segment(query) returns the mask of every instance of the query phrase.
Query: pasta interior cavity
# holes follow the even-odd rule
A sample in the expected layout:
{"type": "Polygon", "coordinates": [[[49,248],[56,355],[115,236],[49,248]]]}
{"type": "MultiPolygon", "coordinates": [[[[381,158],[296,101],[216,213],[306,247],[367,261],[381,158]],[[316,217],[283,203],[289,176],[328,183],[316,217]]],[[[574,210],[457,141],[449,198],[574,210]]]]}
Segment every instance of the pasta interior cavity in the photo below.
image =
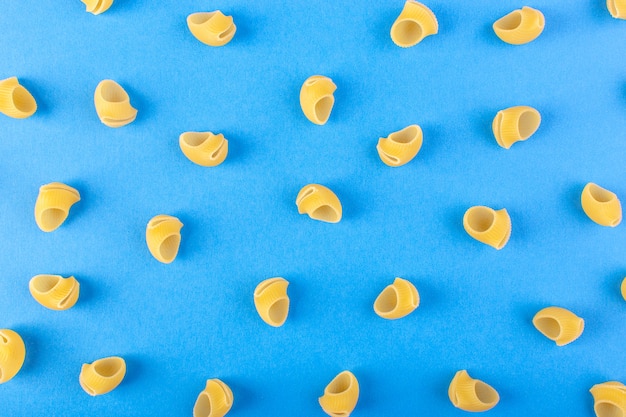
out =
{"type": "Polygon", "coordinates": [[[325,388],[323,396],[319,398],[319,402],[324,412],[332,417],[348,417],[352,412],[356,406],[359,396],[359,386],[358,381],[354,375],[349,371],[343,371],[334,378],[325,388]]]}
{"type": "Polygon", "coordinates": [[[221,133],[216,135],[211,132],[185,132],[179,136],[179,145],[183,153],[189,160],[198,165],[208,167],[212,167],[217,166],[224,162],[228,153],[228,142],[221,133]]]}
{"type": "Polygon", "coordinates": [[[473,206],[466,211],[463,220],[463,224],[466,231],[473,238],[498,250],[502,249],[509,240],[511,232],[511,221],[506,209],[495,210],[485,206],[473,206]]]}
{"type": "Polygon", "coordinates": [[[404,165],[412,160],[417,154],[421,148],[423,139],[422,129],[417,125],[412,125],[392,133],[386,138],[380,138],[377,145],[377,150],[380,158],[387,166],[398,167],[404,165]]]}
{"type": "Polygon", "coordinates": [[[125,376],[126,372],[126,364],[123,358],[115,356],[95,360],[92,364],[83,364],[79,377],[79,382],[84,391],[91,396],[96,396],[105,394],[111,392],[121,383],[125,376]]]}
{"type": "Polygon", "coordinates": [[[616,381],[609,381],[603,383],[594,385],[590,390],[594,400],[594,410],[597,417],[621,417],[626,416],[626,386],[620,382],[616,381]]]}
{"type": "Polygon", "coordinates": [[[34,210],[35,221],[40,229],[45,232],[51,232],[55,230],[63,224],[67,218],[71,207],[80,200],[80,194],[76,189],[65,184],[57,182],[53,182],[40,187],[34,210]]]}
{"type": "Polygon", "coordinates": [[[544,16],[540,11],[524,5],[522,9],[515,10],[499,19],[493,25],[493,29],[496,35],[503,41],[510,44],[517,45],[525,44],[534,40],[543,32],[545,25],[545,20],[544,16]]]}
{"type": "Polygon", "coordinates": [[[94,103],[98,117],[102,123],[111,128],[118,128],[130,124],[136,119],[137,111],[131,104],[129,95],[118,83],[112,80],[103,80],[97,85],[94,95],[94,103]]]}
{"type": "Polygon", "coordinates": [[[412,47],[419,43],[426,37],[438,33],[438,23],[435,14],[425,5],[416,1],[409,0],[406,1],[402,11],[391,27],[390,34],[392,41],[398,46],[405,48],[412,47]]]}
{"type": "Polygon", "coordinates": [[[56,310],[67,310],[75,305],[79,297],[80,286],[77,280],[72,276],[65,278],[59,275],[47,275],[43,274],[34,276],[29,283],[29,289],[31,294],[36,301],[43,306],[49,309],[56,310]]]}
{"type": "Polygon", "coordinates": [[[0,112],[12,118],[23,119],[30,117],[37,111],[37,104],[31,93],[19,83],[17,77],[11,77],[0,81],[0,112]]]}
{"type": "Polygon", "coordinates": [[[254,299],[255,307],[262,320],[271,326],[276,327],[282,326],[285,322],[289,313],[290,300],[287,294],[288,281],[281,277],[267,279],[258,284],[254,292],[254,299]]]}
{"type": "Polygon", "coordinates": [[[492,126],[493,133],[498,144],[503,148],[508,149],[515,143],[519,141],[524,141],[530,138],[538,129],[541,123],[541,115],[537,110],[529,106],[515,106],[499,111],[496,115],[493,121],[492,126]]]}
{"type": "Polygon", "coordinates": [[[207,380],[206,387],[199,395],[194,406],[193,413],[193,417],[223,417],[229,412],[233,404],[234,398],[232,391],[229,386],[219,379],[212,379],[207,380]]]}
{"type": "Polygon", "coordinates": [[[219,10],[209,12],[201,12],[190,14],[187,18],[187,24],[190,31],[196,39],[207,45],[217,47],[225,45],[232,40],[236,32],[236,27],[232,16],[226,16],[219,10]]]}
{"type": "Polygon", "coordinates": [[[181,236],[180,231],[184,224],[178,218],[168,215],[157,215],[150,220],[146,228],[146,242],[149,250],[154,258],[163,263],[168,264],[174,261],[178,253],[181,240],[181,236]]]}
{"type": "Polygon", "coordinates": [[[310,218],[324,222],[337,223],[342,219],[342,207],[339,199],[331,190],[324,186],[319,184],[310,184],[303,187],[296,198],[296,204],[300,214],[308,214],[310,218]]]}
{"type": "Polygon", "coordinates": [[[419,294],[416,288],[410,281],[400,278],[395,278],[394,282],[385,288],[376,299],[374,303],[374,309],[377,315],[383,318],[390,319],[398,319],[404,317],[412,312],[419,306],[420,300],[419,294]]]}
{"type": "Polygon", "coordinates": [[[584,320],[568,310],[560,307],[551,306],[541,310],[533,317],[533,324],[537,330],[549,339],[554,341],[559,346],[563,346],[568,344],[579,338],[584,329],[584,320]]]}
{"type": "Polygon", "coordinates": [[[307,119],[313,123],[319,125],[324,125],[329,119],[335,100],[333,95],[337,87],[330,78],[319,75],[315,75],[308,78],[303,84],[300,91],[300,105],[303,112],[307,119]]]}
{"type": "Polygon", "coordinates": [[[621,223],[622,217],[622,210],[621,203],[616,194],[593,183],[588,183],[584,188],[581,195],[581,204],[584,212],[594,222],[602,226],[615,227],[621,223]]]}
{"type": "Polygon", "coordinates": [[[448,391],[448,395],[450,400],[454,406],[465,411],[476,412],[486,411],[496,406],[499,401],[499,394],[494,388],[482,381],[471,377],[466,370],[461,370],[456,373],[451,382],[448,391]]]}

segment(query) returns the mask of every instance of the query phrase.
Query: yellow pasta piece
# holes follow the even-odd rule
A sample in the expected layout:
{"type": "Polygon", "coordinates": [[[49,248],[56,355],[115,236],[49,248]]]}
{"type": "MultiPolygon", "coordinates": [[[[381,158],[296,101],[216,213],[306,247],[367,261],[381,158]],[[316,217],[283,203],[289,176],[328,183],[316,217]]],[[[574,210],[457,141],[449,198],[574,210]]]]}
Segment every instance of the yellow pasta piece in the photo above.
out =
{"type": "Polygon", "coordinates": [[[91,13],[95,15],[98,15],[108,10],[112,5],[114,0],[81,0],[86,6],[86,11],[91,13]]]}
{"type": "Polygon", "coordinates": [[[92,396],[102,395],[108,393],[117,387],[121,383],[125,376],[126,370],[126,364],[123,358],[114,356],[99,359],[90,364],[83,364],[81,370],[79,378],[79,382],[84,391],[88,394],[92,396]]]}
{"type": "Polygon", "coordinates": [[[594,385],[590,391],[594,399],[594,410],[597,417],[622,417],[626,416],[626,386],[620,382],[616,381],[610,381],[603,383],[594,385]]]}
{"type": "Polygon", "coordinates": [[[305,80],[301,88],[300,95],[300,105],[303,112],[307,119],[313,123],[319,125],[324,125],[329,119],[335,100],[333,95],[337,87],[330,78],[319,75],[314,75],[305,80]]]}
{"type": "Polygon", "coordinates": [[[193,13],[187,17],[187,24],[194,37],[203,43],[210,46],[222,46],[230,42],[234,37],[236,30],[236,26],[233,21],[233,17],[224,15],[220,10],[209,12],[205,12],[193,13]]]}
{"type": "Polygon", "coordinates": [[[556,342],[557,346],[563,346],[568,344],[579,338],[584,329],[584,320],[568,310],[563,308],[553,306],[542,309],[535,315],[532,321],[537,330],[550,339],[556,342]]]}
{"type": "Polygon", "coordinates": [[[174,261],[178,252],[181,240],[181,236],[180,231],[183,225],[178,218],[167,215],[157,215],[150,220],[146,229],[146,241],[150,252],[154,258],[163,263],[169,264],[174,261]]]}
{"type": "Polygon", "coordinates": [[[324,412],[332,417],[348,417],[352,412],[356,406],[359,396],[359,385],[355,376],[349,371],[343,371],[334,378],[325,388],[323,396],[319,397],[319,402],[324,412]]]}
{"type": "Polygon", "coordinates": [[[584,188],[581,195],[581,202],[583,210],[589,218],[598,224],[604,226],[614,227],[620,224],[622,219],[622,209],[620,201],[616,194],[593,183],[588,183],[584,188]]]}
{"type": "Polygon", "coordinates": [[[525,6],[521,9],[515,10],[496,21],[493,25],[493,29],[497,36],[504,42],[515,45],[519,45],[529,43],[538,37],[544,29],[545,23],[544,15],[540,11],[529,7],[525,6]]]}
{"type": "Polygon", "coordinates": [[[411,47],[419,43],[426,37],[438,33],[438,22],[434,13],[425,5],[416,1],[409,0],[406,1],[402,11],[391,27],[390,35],[392,40],[396,45],[404,48],[411,47]]]}
{"type": "Polygon", "coordinates": [[[53,182],[40,187],[39,193],[36,201],[34,213],[35,219],[38,226],[43,232],[52,232],[62,225],[67,218],[71,207],[80,200],[80,195],[77,190],[63,183],[53,182]]]}
{"type": "Polygon", "coordinates": [[[466,231],[473,238],[498,250],[502,249],[509,240],[511,232],[511,221],[506,209],[495,210],[485,206],[473,206],[466,211],[463,220],[463,224],[466,231]]]}
{"type": "Polygon", "coordinates": [[[38,303],[47,308],[54,310],[66,310],[74,306],[78,300],[80,287],[79,282],[72,276],[65,278],[59,275],[36,275],[29,281],[29,289],[32,296],[38,303]]]}
{"type": "Polygon", "coordinates": [[[623,279],[621,286],[621,292],[622,296],[626,302],[626,278],[623,279]]]}
{"type": "Polygon", "coordinates": [[[0,112],[10,117],[21,119],[27,118],[33,115],[37,109],[37,105],[35,100],[31,93],[19,83],[17,77],[11,77],[0,81],[0,112]]]}
{"type": "Polygon", "coordinates": [[[128,93],[116,82],[112,80],[103,80],[97,85],[94,95],[94,102],[97,114],[102,123],[109,127],[118,128],[126,125],[134,121],[137,114],[137,110],[131,106],[128,93]]]}
{"type": "Polygon", "coordinates": [[[448,391],[448,395],[450,400],[454,406],[465,411],[476,412],[480,412],[489,410],[496,406],[499,401],[499,394],[494,388],[482,381],[470,377],[466,370],[460,370],[455,375],[450,384],[448,391]]]}
{"type": "Polygon", "coordinates": [[[287,318],[290,304],[290,300],[287,294],[288,281],[281,277],[277,277],[264,280],[257,286],[254,292],[254,301],[257,312],[264,322],[274,327],[279,327],[283,325],[287,318]]]}
{"type": "Polygon", "coordinates": [[[612,17],[620,19],[626,19],[626,0],[607,0],[606,4],[609,11],[612,17]]]}
{"type": "Polygon", "coordinates": [[[193,413],[193,417],[222,417],[226,415],[232,407],[234,398],[231,389],[222,381],[218,379],[207,380],[206,387],[199,395],[194,406],[193,413]]]}
{"type": "Polygon", "coordinates": [[[374,305],[374,310],[380,317],[388,319],[399,319],[411,313],[419,306],[420,300],[419,294],[413,283],[401,278],[395,278],[393,284],[386,287],[375,300],[374,305]]]}
{"type": "Polygon", "coordinates": [[[23,341],[19,334],[12,330],[8,329],[0,329],[0,384],[4,383],[10,380],[18,373],[22,366],[25,359],[25,346],[23,341]]]}
{"type": "Polygon", "coordinates": [[[418,153],[422,145],[423,138],[422,129],[417,125],[411,125],[401,130],[392,133],[386,138],[380,138],[377,145],[377,151],[382,161],[388,166],[397,167],[401,166],[411,161],[418,153]]]}
{"type": "Polygon", "coordinates": [[[191,161],[199,165],[207,167],[211,167],[219,165],[226,159],[228,152],[228,140],[225,139],[223,134],[216,135],[211,132],[185,132],[179,136],[179,145],[184,155],[191,161]]]}
{"type": "Polygon", "coordinates": [[[342,207],[338,198],[331,190],[324,186],[319,184],[310,184],[303,187],[298,194],[296,200],[296,204],[298,207],[298,212],[302,214],[306,213],[313,219],[331,223],[336,223],[340,221],[342,217],[342,207]]]}
{"type": "Polygon", "coordinates": [[[541,121],[541,114],[535,109],[528,106],[515,106],[499,111],[493,120],[492,127],[493,133],[498,144],[505,149],[509,149],[515,142],[527,140],[536,132],[540,125],[541,121]]]}

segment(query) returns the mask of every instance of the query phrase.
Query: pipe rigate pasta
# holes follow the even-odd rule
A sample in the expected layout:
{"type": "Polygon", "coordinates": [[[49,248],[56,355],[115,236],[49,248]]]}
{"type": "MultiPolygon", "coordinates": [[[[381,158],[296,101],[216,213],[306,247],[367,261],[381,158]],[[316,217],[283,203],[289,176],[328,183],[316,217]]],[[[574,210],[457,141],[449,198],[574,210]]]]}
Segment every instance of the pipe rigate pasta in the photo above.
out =
{"type": "Polygon", "coordinates": [[[626,416],[626,386],[620,382],[616,381],[609,381],[604,383],[594,385],[590,390],[594,400],[594,410],[597,417],[622,417],[626,416]]]}
{"type": "Polygon", "coordinates": [[[319,397],[319,402],[324,412],[332,417],[348,417],[352,412],[356,406],[359,396],[359,385],[355,376],[349,371],[343,371],[334,378],[325,388],[323,396],[319,397]]]}
{"type": "Polygon", "coordinates": [[[511,221],[506,209],[495,210],[489,207],[483,206],[473,206],[466,211],[463,220],[463,224],[466,231],[473,238],[498,250],[502,249],[509,240],[511,233],[511,221]]]}
{"type": "Polygon", "coordinates": [[[622,209],[620,201],[616,194],[593,183],[588,183],[584,188],[581,195],[581,204],[584,211],[591,220],[600,225],[605,226],[614,227],[620,224],[622,219],[622,209]]]}
{"type": "Polygon", "coordinates": [[[262,320],[271,326],[276,327],[282,326],[286,320],[289,312],[290,300],[287,294],[288,281],[281,277],[277,277],[264,280],[258,284],[254,292],[254,302],[257,311],[262,320]]]}
{"type": "Polygon", "coordinates": [[[423,139],[422,129],[417,125],[411,125],[407,127],[392,133],[386,138],[380,138],[376,147],[380,158],[386,165],[393,167],[399,167],[411,161],[417,154],[421,148],[423,139]]]}
{"type": "Polygon", "coordinates": [[[86,11],[91,13],[95,15],[98,15],[108,10],[112,5],[114,0],[81,0],[86,6],[86,11]]]}
{"type": "Polygon", "coordinates": [[[211,132],[185,132],[179,136],[179,145],[184,155],[191,161],[198,165],[209,167],[220,165],[226,159],[228,152],[228,142],[221,133],[216,135],[211,132]]]}
{"type": "Polygon", "coordinates": [[[24,343],[19,334],[12,330],[8,329],[0,329],[0,384],[4,383],[10,380],[18,373],[22,366],[25,359],[26,352],[24,343]]]}
{"type": "Polygon", "coordinates": [[[79,378],[79,382],[84,391],[88,394],[92,396],[102,395],[108,393],[117,387],[121,383],[125,376],[126,370],[126,364],[123,358],[114,356],[99,359],[90,364],[83,364],[81,370],[79,378]]]}
{"type": "Polygon", "coordinates": [[[541,114],[535,109],[528,106],[514,106],[498,112],[493,120],[492,127],[493,133],[498,144],[505,149],[509,149],[515,142],[527,140],[536,132],[540,125],[541,121],[541,114]]]}
{"type": "Polygon", "coordinates": [[[515,10],[497,20],[493,25],[493,29],[497,36],[504,42],[515,45],[519,45],[529,43],[538,37],[544,29],[545,23],[544,15],[540,11],[529,7],[525,6],[521,9],[515,10]]]}
{"type": "Polygon", "coordinates": [[[404,48],[411,47],[419,43],[426,37],[438,33],[438,23],[435,14],[426,6],[416,1],[407,0],[400,14],[391,27],[390,34],[392,40],[396,45],[404,48]]]}
{"type": "Polygon", "coordinates": [[[313,219],[331,223],[338,223],[342,217],[342,207],[339,199],[331,190],[324,186],[319,184],[308,184],[301,189],[296,198],[296,204],[298,208],[298,212],[302,214],[306,213],[313,219]]]}
{"type": "Polygon", "coordinates": [[[31,93],[19,83],[17,77],[11,77],[0,81],[0,112],[10,117],[21,119],[27,118],[33,115],[37,109],[37,105],[35,100],[31,93]]]}
{"type": "Polygon", "coordinates": [[[228,385],[219,379],[212,379],[207,380],[206,387],[199,395],[194,406],[193,413],[193,417],[222,417],[226,415],[232,407],[234,398],[231,390],[228,385]]]}
{"type": "Polygon", "coordinates": [[[103,80],[97,85],[94,95],[94,102],[97,114],[102,123],[109,127],[118,128],[126,125],[134,121],[137,114],[137,110],[131,106],[129,95],[118,83],[112,80],[103,80]]]}
{"type": "Polygon", "coordinates": [[[75,189],[65,184],[57,182],[53,182],[40,187],[39,193],[35,205],[34,215],[37,224],[40,229],[45,232],[52,232],[62,225],[67,218],[71,207],[80,200],[80,193],[75,189]]]}
{"type": "Polygon", "coordinates": [[[419,293],[413,284],[407,280],[400,278],[395,278],[394,282],[383,290],[376,299],[374,303],[374,311],[381,317],[387,319],[399,319],[411,313],[419,306],[420,300],[419,293]]]}
{"type": "Polygon", "coordinates": [[[624,278],[621,285],[621,294],[624,300],[626,301],[626,278],[624,278]]]}
{"type": "Polygon", "coordinates": [[[330,78],[319,75],[314,75],[305,80],[301,88],[300,95],[300,106],[305,116],[313,123],[319,125],[324,125],[329,119],[335,100],[333,95],[337,87],[330,78]]]}
{"type": "Polygon", "coordinates": [[[607,0],[606,4],[609,11],[612,17],[620,19],[626,19],[626,0],[607,0]]]}
{"type": "Polygon", "coordinates": [[[448,393],[449,398],[454,406],[465,411],[476,412],[480,412],[489,410],[496,406],[499,401],[499,394],[494,388],[482,381],[470,377],[466,370],[461,370],[456,373],[449,386],[448,393]]]}
{"type": "Polygon", "coordinates": [[[563,346],[568,344],[579,338],[584,329],[584,320],[568,310],[560,307],[551,306],[540,310],[534,317],[532,321],[537,330],[550,339],[556,342],[557,346],[563,346]]]}
{"type": "Polygon", "coordinates": [[[196,39],[209,46],[222,46],[230,42],[234,37],[236,30],[236,26],[233,21],[233,17],[224,15],[220,10],[209,12],[201,12],[190,14],[187,18],[187,24],[190,31],[196,39]]]}
{"type": "Polygon", "coordinates": [[[29,289],[32,296],[38,303],[47,308],[54,310],[66,310],[74,306],[78,300],[80,288],[79,282],[72,276],[65,278],[59,275],[47,275],[43,274],[34,276],[29,283],[29,289]]]}
{"type": "Polygon", "coordinates": [[[147,245],[152,256],[160,262],[168,264],[174,261],[178,252],[181,240],[181,236],[180,231],[184,224],[178,218],[168,215],[158,215],[149,220],[146,230],[146,239],[147,245]]]}

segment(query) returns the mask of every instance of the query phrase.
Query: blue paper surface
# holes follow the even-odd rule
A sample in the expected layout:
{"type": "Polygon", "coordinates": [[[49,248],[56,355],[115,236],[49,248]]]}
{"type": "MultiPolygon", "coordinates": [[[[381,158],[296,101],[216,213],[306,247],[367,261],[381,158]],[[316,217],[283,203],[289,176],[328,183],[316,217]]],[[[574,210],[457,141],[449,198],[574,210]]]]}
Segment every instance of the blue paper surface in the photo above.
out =
{"type": "Polygon", "coordinates": [[[38,101],[39,111],[26,121],[0,116],[0,231],[0,326],[21,333],[28,350],[24,367],[16,377],[0,387],[2,416],[190,416],[196,398],[208,378],[221,378],[235,393],[231,416],[324,416],[316,398],[338,372],[348,368],[360,379],[361,396],[353,416],[437,415],[464,416],[447,399],[447,385],[459,368],[497,388],[502,399],[489,416],[594,416],[590,386],[613,379],[626,382],[626,304],[618,290],[626,271],[626,225],[606,229],[587,219],[580,206],[580,193],[587,182],[596,182],[626,200],[626,21],[612,19],[601,0],[575,2],[538,0],[528,4],[545,13],[546,31],[534,42],[521,46],[506,45],[491,31],[492,22],[524,4],[507,0],[457,1],[431,0],[427,3],[438,17],[441,32],[406,50],[393,45],[388,30],[402,8],[403,1],[174,1],[118,0],[100,17],[85,12],[81,1],[4,0],[0,6],[0,79],[16,76],[38,101]],[[463,211],[475,204],[508,209],[514,226],[510,242],[501,252],[472,240],[462,228],[463,211]],[[34,224],[33,209],[39,186],[57,180],[79,189],[82,199],[59,230],[45,234],[34,224]],[[490,130],[496,111],[515,105],[536,106],[544,119],[536,135],[506,151],[497,145],[490,130]],[[92,102],[96,84],[110,77],[126,88],[139,114],[134,124],[111,130],[99,122],[92,102]],[[49,311],[35,302],[27,291],[30,277],[44,273],[74,275],[82,285],[76,307],[63,312],[49,311]],[[270,328],[257,316],[251,296],[257,283],[275,275],[290,280],[291,313],[283,328],[270,328]],[[539,309],[551,305],[566,307],[585,319],[585,333],[569,346],[557,347],[533,328],[531,319],[539,309]],[[174,263],[165,266],[152,258],[144,242],[148,219],[160,213],[178,216],[184,224],[180,253],[174,263]],[[91,398],[77,384],[81,365],[112,354],[127,359],[127,379],[111,394],[91,398]],[[208,130],[225,134],[231,150],[224,164],[214,168],[198,167],[185,158],[177,145],[180,132],[208,130]],[[331,77],[337,85],[335,106],[326,126],[313,125],[302,115],[298,100],[301,83],[314,73],[331,77]],[[307,183],[321,183],[335,191],[343,203],[344,219],[338,224],[323,224],[296,213],[295,196],[307,183]],[[382,320],[371,309],[375,297],[397,275],[415,283],[422,303],[414,313],[398,321],[382,320]],[[424,130],[424,147],[413,161],[400,168],[386,167],[376,154],[377,139],[412,123],[424,130]],[[238,30],[232,42],[219,49],[198,42],[185,27],[187,14],[218,9],[234,17],[238,30]]]}

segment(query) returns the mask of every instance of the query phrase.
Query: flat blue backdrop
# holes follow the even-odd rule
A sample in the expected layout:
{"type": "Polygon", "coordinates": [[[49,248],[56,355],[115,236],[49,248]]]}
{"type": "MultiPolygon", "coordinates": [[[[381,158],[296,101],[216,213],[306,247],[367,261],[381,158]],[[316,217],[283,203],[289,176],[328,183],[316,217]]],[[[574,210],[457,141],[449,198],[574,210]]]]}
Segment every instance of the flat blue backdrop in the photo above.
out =
{"type": "Polygon", "coordinates": [[[440,33],[407,50],[396,47],[389,38],[389,28],[404,4],[401,0],[372,2],[301,0],[164,1],[118,0],[100,17],[85,12],[81,1],[4,0],[0,6],[0,79],[15,75],[35,95],[40,108],[32,118],[17,121],[0,115],[0,243],[0,326],[21,333],[28,351],[22,372],[0,388],[2,416],[191,416],[193,404],[208,378],[221,378],[232,387],[235,398],[231,416],[324,416],[316,400],[333,376],[347,368],[359,378],[362,394],[353,416],[437,415],[463,416],[447,399],[447,385],[460,368],[496,387],[502,400],[489,416],[594,416],[590,386],[609,380],[626,381],[626,305],[618,290],[626,271],[626,225],[606,229],[586,219],[578,199],[585,182],[595,182],[626,199],[626,22],[610,17],[603,0],[563,1],[536,0],[528,4],[546,14],[546,30],[535,42],[519,47],[504,44],[491,31],[493,21],[525,3],[511,0],[428,0],[440,23],[440,33]],[[498,252],[469,238],[462,228],[462,213],[473,204],[508,209],[514,226],[511,241],[498,252]],[[82,197],[61,229],[45,234],[36,227],[32,212],[40,185],[57,180],[78,188],[82,197]],[[489,129],[496,111],[514,105],[532,105],[544,118],[536,136],[507,150],[498,147],[489,129]],[[117,130],[100,124],[93,106],[93,89],[105,77],[120,82],[139,111],[136,122],[117,130]],[[28,293],[28,279],[40,273],[75,275],[82,285],[78,304],[67,312],[44,310],[28,293]],[[560,349],[537,332],[530,321],[535,312],[549,305],[566,306],[586,320],[586,330],[578,341],[560,349]],[[270,328],[258,318],[251,296],[258,281],[278,275],[290,280],[291,312],[283,328],[270,328]],[[122,355],[128,362],[127,378],[113,393],[92,399],[77,384],[81,364],[110,355],[122,355]],[[184,224],[180,254],[172,265],[162,265],[151,257],[145,244],[145,225],[152,216],[163,213],[178,216],[184,224]],[[191,164],[178,149],[178,135],[188,130],[222,132],[229,140],[230,152],[223,166],[208,169],[191,164]],[[328,75],[337,83],[336,105],[326,126],[312,125],[303,115],[297,102],[302,81],[314,74],[328,75]],[[334,189],[344,205],[344,218],[338,225],[316,222],[296,213],[295,198],[300,188],[314,181],[334,189]],[[424,146],[413,162],[392,170],[380,161],[375,148],[378,138],[415,122],[424,128],[424,146]],[[412,315],[397,321],[382,320],[371,309],[376,295],[397,276],[413,281],[423,301],[412,315]],[[185,18],[190,13],[219,9],[234,17],[238,29],[234,41],[222,48],[205,47],[188,32],[185,18]]]}

